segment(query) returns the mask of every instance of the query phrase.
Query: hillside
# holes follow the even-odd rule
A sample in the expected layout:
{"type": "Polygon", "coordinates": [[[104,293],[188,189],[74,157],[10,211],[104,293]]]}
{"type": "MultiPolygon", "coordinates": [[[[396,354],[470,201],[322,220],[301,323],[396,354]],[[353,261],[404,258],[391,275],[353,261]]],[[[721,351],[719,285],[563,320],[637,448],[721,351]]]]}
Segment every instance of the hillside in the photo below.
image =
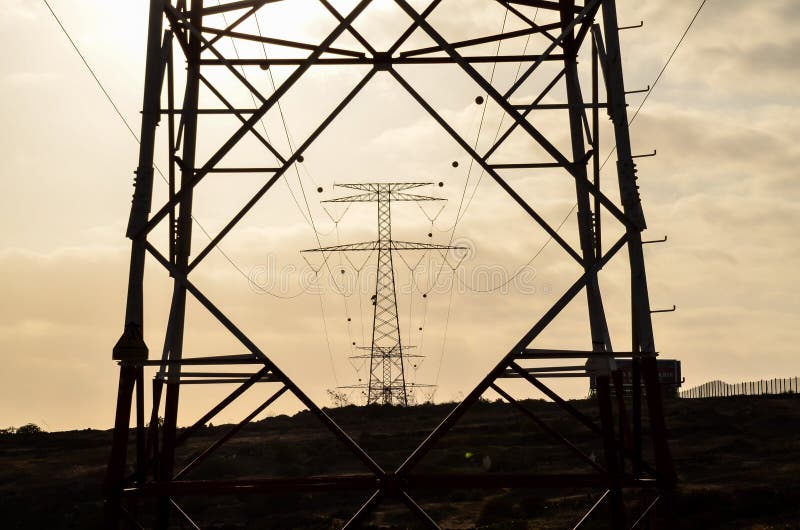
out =
{"type": "MultiPolygon", "coordinates": [[[[683,529],[800,529],[800,399],[786,396],[670,401],[667,406],[671,442],[681,481],[677,503],[683,529]]],[[[0,518],[3,529],[62,528],[99,528],[102,510],[100,490],[110,437],[109,431],[75,431],[24,436],[0,436],[0,518]]],[[[583,463],[552,443],[533,423],[506,404],[479,402],[421,463],[418,472],[451,470],[475,473],[493,473],[581,471],[583,463]]],[[[274,417],[252,424],[188,477],[193,479],[278,476],[363,472],[363,467],[306,412],[290,417],[274,417]]],[[[597,498],[584,492],[557,490],[460,490],[451,492],[415,491],[412,496],[445,528],[545,529],[565,528],[597,498]]],[[[219,497],[211,503],[200,497],[187,498],[180,503],[205,529],[264,528],[330,529],[339,527],[368,494],[318,493],[219,497]]],[[[409,407],[347,407],[328,411],[386,470],[400,463],[425,435],[454,405],[409,407]]],[[[551,403],[530,400],[524,403],[586,451],[595,451],[593,437],[551,403]]],[[[378,529],[415,527],[404,506],[388,503],[380,506],[371,524],[378,529]]],[[[181,462],[222,436],[225,426],[206,428],[180,451],[181,462]]],[[[592,407],[587,400],[572,403],[588,412],[592,407]]],[[[586,528],[604,528],[596,522],[586,528]]]]}

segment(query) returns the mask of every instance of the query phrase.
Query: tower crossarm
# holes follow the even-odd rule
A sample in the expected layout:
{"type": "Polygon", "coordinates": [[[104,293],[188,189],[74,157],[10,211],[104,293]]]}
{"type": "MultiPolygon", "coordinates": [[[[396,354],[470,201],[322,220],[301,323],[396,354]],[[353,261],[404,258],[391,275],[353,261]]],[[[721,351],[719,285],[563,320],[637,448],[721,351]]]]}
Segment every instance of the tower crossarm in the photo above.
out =
{"type": "MultiPolygon", "coordinates": [[[[322,201],[324,203],[341,203],[364,202],[377,202],[384,199],[379,197],[380,191],[377,191],[360,194],[341,197],[322,201]]],[[[392,190],[388,192],[388,199],[393,202],[398,201],[414,202],[419,201],[441,201],[446,199],[428,196],[400,192],[392,190]]]]}
{"type": "Polygon", "coordinates": [[[355,183],[335,184],[334,186],[338,187],[371,192],[386,191],[395,192],[434,184],[431,182],[411,182],[379,183],[375,182],[373,183],[355,183]]]}
{"type": "Polygon", "coordinates": [[[429,196],[404,193],[407,190],[434,184],[427,182],[402,182],[400,183],[361,183],[335,184],[336,187],[351,189],[366,192],[358,195],[351,195],[327,200],[321,202],[328,203],[374,202],[385,201],[440,201],[445,199],[429,196]]]}
{"type": "Polygon", "coordinates": [[[374,193],[367,193],[356,195],[347,196],[326,200],[320,202],[327,203],[340,203],[363,202],[378,202],[378,196],[377,192],[374,193]]]}
{"type": "Polygon", "coordinates": [[[373,251],[381,248],[380,241],[369,241],[367,242],[363,242],[331,246],[302,250],[301,253],[314,252],[332,252],[355,251],[373,251]]]}
{"type": "Polygon", "coordinates": [[[419,250],[468,250],[467,246],[442,245],[416,242],[394,241],[385,242],[377,241],[364,242],[331,246],[302,250],[301,253],[316,252],[330,252],[363,251],[388,250],[396,251],[419,250]]]}
{"type": "Polygon", "coordinates": [[[412,194],[392,191],[390,195],[391,201],[442,201],[447,199],[435,197],[412,194]]]}
{"type": "Polygon", "coordinates": [[[442,245],[426,243],[397,241],[390,241],[391,250],[395,251],[412,250],[429,250],[433,249],[444,250],[468,250],[469,248],[465,246],[442,245]]]}

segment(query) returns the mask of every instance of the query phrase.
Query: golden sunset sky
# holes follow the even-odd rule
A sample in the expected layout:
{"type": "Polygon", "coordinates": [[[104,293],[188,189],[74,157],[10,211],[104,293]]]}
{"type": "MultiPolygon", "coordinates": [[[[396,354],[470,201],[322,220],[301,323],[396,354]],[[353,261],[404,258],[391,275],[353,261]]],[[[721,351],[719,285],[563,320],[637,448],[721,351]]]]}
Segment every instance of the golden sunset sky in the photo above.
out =
{"type": "MultiPolygon", "coordinates": [[[[299,250],[375,238],[375,205],[353,205],[336,226],[342,207],[323,208],[319,201],[347,194],[333,189],[334,182],[419,181],[445,183],[419,191],[447,199],[440,214],[436,206],[394,205],[395,239],[468,244],[472,250],[455,274],[445,267],[440,289],[423,273],[410,282],[409,269],[436,266],[429,256],[409,254],[397,267],[402,340],[426,356],[411,379],[438,386],[435,401],[451,401],[466,393],[580,274],[574,262],[552,243],[531,261],[548,237],[489,177],[470,167],[469,158],[387,74],[379,74],[306,153],[302,167],[289,173],[221,244],[229,259],[216,252],[195,272],[195,282],[315,399],[326,404],[326,389],[354,383],[366,373],[351,363],[352,342],[369,343],[369,272],[357,278],[366,286],[339,294],[325,267],[319,273],[320,294],[307,286],[315,277],[299,250]],[[522,270],[516,281],[490,294],[481,292],[522,270]]],[[[645,247],[652,309],[678,306],[677,312],[654,315],[657,348],[663,358],[681,360],[687,388],[716,378],[731,382],[800,375],[797,346],[800,341],[800,244],[800,146],[799,6],[791,0],[709,0],[631,129],[635,153],[658,152],[658,156],[639,160],[639,182],[649,228],[644,239],[669,238],[667,243],[645,247]]],[[[33,0],[6,0],[0,12],[1,193],[0,224],[0,427],[34,422],[49,430],[111,427],[119,372],[110,351],[122,331],[130,244],[124,236],[139,148],[43,4],[33,0]]],[[[51,0],[51,5],[135,132],[139,133],[147,24],[147,1],[51,0]]],[[[621,32],[627,89],[651,85],[698,6],[698,0],[619,0],[620,23],[645,27],[621,32]]],[[[397,68],[469,140],[488,147],[505,117],[490,104],[477,138],[483,107],[473,100],[483,92],[454,67],[397,68]]],[[[281,107],[294,145],[307,136],[328,110],[364,75],[365,70],[318,67],[291,90],[281,107]]],[[[505,175],[554,227],[567,218],[560,233],[577,248],[573,181],[565,174],[509,172],[505,175]]],[[[263,175],[210,175],[197,192],[195,217],[205,230],[215,235],[264,180],[263,175]]],[[[453,40],[501,32],[506,11],[487,0],[446,0],[431,23],[453,40]]],[[[260,18],[264,31],[312,42],[331,28],[334,20],[310,0],[262,9],[260,18]]],[[[242,347],[195,303],[190,303],[185,350],[195,355],[244,353],[242,347]]],[[[630,349],[625,261],[620,259],[600,274],[616,350],[630,349]]],[[[168,275],[151,262],[146,279],[146,339],[153,359],[160,355],[170,293],[168,275]]],[[[584,298],[580,297],[541,339],[543,346],[586,348],[588,336],[584,298]]],[[[379,49],[409,23],[392,1],[380,0],[356,24],[379,49]]],[[[235,129],[231,118],[201,121],[201,161],[235,129]]],[[[202,387],[185,393],[180,416],[188,422],[224,391],[202,387]]],[[[261,148],[250,138],[237,147],[230,164],[270,165],[261,148]]],[[[535,122],[562,146],[568,139],[564,114],[544,114],[535,122]]],[[[280,117],[273,112],[263,124],[277,145],[288,151],[280,117]]],[[[216,79],[238,105],[254,106],[243,89],[222,75],[216,79]]],[[[567,397],[585,396],[586,381],[555,384],[567,397]]],[[[246,74],[265,93],[272,91],[268,74],[255,67],[246,74]]],[[[353,264],[335,255],[328,264],[354,280],[353,264]]],[[[501,85],[512,81],[518,64],[498,68],[494,79],[501,85]]],[[[614,157],[603,171],[604,185],[615,198],[614,157]]],[[[505,42],[502,52],[521,53],[526,39],[505,42]]],[[[164,200],[166,186],[156,178],[154,212],[164,200]]],[[[165,169],[165,130],[159,131],[158,164],[165,169]]],[[[289,398],[269,410],[271,414],[298,410],[289,398]]],[[[195,226],[194,249],[202,249],[209,239],[195,226]]],[[[535,96],[539,80],[521,91],[520,102],[535,96]]],[[[291,69],[273,67],[276,83],[287,77],[291,69]]],[[[241,45],[241,56],[257,56],[262,50],[241,45]]],[[[532,146],[512,140],[515,157],[532,146]]],[[[631,110],[639,106],[643,93],[628,96],[631,110]]],[[[217,421],[234,421],[241,415],[232,409],[217,421]]],[[[522,27],[509,15],[505,31],[522,27]]],[[[611,151],[606,128],[602,159],[611,151]]],[[[354,1],[333,2],[345,13],[354,1]]],[[[533,38],[527,51],[545,46],[533,38]]],[[[495,44],[479,49],[493,55],[495,44]]],[[[229,41],[220,48],[232,55],[229,41]]]]}

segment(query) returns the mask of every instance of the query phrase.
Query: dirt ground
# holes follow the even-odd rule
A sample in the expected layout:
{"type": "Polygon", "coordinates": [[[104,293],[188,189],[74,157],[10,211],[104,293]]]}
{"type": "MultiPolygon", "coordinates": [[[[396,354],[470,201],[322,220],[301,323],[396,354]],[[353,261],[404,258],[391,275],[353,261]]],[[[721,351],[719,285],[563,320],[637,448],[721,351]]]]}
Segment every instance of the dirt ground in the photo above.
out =
{"type": "MultiPolygon", "coordinates": [[[[682,529],[800,529],[800,400],[797,396],[670,400],[666,408],[671,447],[680,479],[674,506],[682,529]]],[[[0,529],[100,529],[102,518],[101,484],[108,455],[110,431],[88,430],[41,434],[0,436],[0,529]]],[[[480,402],[421,460],[416,472],[512,473],[586,473],[589,468],[511,406],[503,403],[480,402]]],[[[307,412],[290,417],[277,416],[252,424],[186,477],[191,479],[318,475],[365,472],[363,466],[307,412]]],[[[536,490],[411,490],[410,495],[445,529],[570,529],[603,492],[549,488],[536,490]]],[[[180,499],[181,506],[206,529],[330,529],[340,527],[365,499],[368,492],[228,496],[211,499],[196,497],[180,499]]],[[[408,407],[345,407],[328,411],[385,470],[398,465],[454,405],[408,407]]],[[[588,454],[601,455],[602,450],[593,434],[548,401],[525,401],[525,405],[588,454]]],[[[388,529],[415,528],[417,524],[403,503],[387,502],[379,506],[368,527],[388,529]]],[[[178,462],[187,461],[225,432],[226,425],[204,429],[180,450],[178,462]]],[[[649,494],[633,492],[627,498],[632,520],[652,500],[649,494]]],[[[607,528],[601,508],[584,528],[607,528]]],[[[572,404],[589,414],[595,409],[591,401],[576,401],[572,404]]],[[[146,520],[151,508],[144,506],[140,515],[146,520]]]]}

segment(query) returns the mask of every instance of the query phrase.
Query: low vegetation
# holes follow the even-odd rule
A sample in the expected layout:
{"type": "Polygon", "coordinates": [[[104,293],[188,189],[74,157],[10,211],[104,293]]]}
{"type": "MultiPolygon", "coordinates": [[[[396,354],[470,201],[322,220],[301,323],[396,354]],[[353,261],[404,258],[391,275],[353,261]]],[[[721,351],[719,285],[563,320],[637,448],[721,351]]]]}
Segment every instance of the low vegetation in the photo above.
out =
{"type": "MultiPolygon", "coordinates": [[[[667,411],[672,447],[680,477],[675,509],[680,516],[681,529],[772,530],[800,529],[800,428],[800,400],[795,396],[771,396],[669,401],[667,411]]],[[[49,433],[22,427],[0,435],[0,516],[3,529],[60,528],[100,529],[102,513],[101,487],[110,439],[110,431],[80,431],[49,433]]],[[[550,473],[586,471],[586,467],[508,404],[479,402],[420,463],[418,472],[510,473],[529,472],[550,473]]],[[[252,424],[189,475],[191,479],[234,478],[364,472],[363,466],[307,412],[290,417],[280,415],[252,424]]],[[[579,490],[458,490],[446,491],[413,490],[412,495],[445,529],[517,530],[569,528],[602,492],[579,490]]],[[[338,529],[365,499],[367,492],[223,496],[212,500],[198,497],[179,499],[180,505],[206,529],[338,529]]],[[[345,406],[328,411],[385,470],[398,466],[453,406],[428,404],[409,408],[345,406]]],[[[602,455],[592,435],[551,403],[529,400],[524,404],[589,454],[602,455]]],[[[404,505],[388,502],[380,506],[366,528],[391,529],[417,528],[404,505]]],[[[179,451],[178,462],[186,462],[221,436],[229,426],[207,427],[179,451]]],[[[649,499],[632,497],[630,509],[642,509],[649,499]]],[[[588,413],[595,409],[590,401],[576,401],[575,406],[588,413]]],[[[602,512],[585,528],[603,529],[602,512]]]]}

